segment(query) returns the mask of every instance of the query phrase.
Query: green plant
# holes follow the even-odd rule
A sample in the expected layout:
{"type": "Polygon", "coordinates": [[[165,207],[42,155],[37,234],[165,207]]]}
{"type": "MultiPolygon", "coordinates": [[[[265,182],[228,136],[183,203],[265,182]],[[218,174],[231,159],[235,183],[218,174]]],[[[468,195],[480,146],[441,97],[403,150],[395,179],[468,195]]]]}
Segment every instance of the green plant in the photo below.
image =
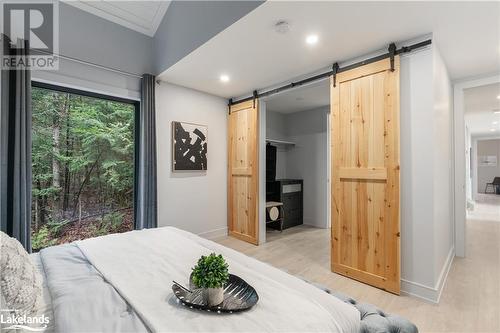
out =
{"type": "Polygon", "coordinates": [[[40,250],[46,247],[52,246],[57,244],[57,238],[53,239],[47,226],[47,225],[42,226],[38,231],[33,232],[31,241],[33,250],[36,251],[40,250]]]}
{"type": "Polygon", "coordinates": [[[119,212],[114,212],[105,215],[102,220],[102,223],[107,226],[107,227],[109,231],[113,231],[119,228],[123,222],[124,214],[123,214],[119,212]]]}
{"type": "Polygon", "coordinates": [[[48,227],[48,230],[50,234],[55,236],[57,237],[61,235],[61,232],[64,227],[68,224],[69,224],[69,221],[65,220],[61,220],[63,221],[57,222],[49,221],[46,226],[48,227]]]}
{"type": "Polygon", "coordinates": [[[192,277],[193,282],[196,287],[201,288],[220,288],[229,280],[228,266],[223,257],[214,253],[213,253],[208,256],[202,256],[198,261],[197,265],[193,268],[192,277]]]}

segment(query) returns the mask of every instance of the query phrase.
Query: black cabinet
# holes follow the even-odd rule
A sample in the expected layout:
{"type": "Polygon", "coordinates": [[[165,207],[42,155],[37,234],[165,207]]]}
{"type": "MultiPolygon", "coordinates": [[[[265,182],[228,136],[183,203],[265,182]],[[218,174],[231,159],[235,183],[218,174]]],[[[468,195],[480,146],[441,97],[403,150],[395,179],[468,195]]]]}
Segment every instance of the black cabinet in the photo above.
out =
{"type": "Polygon", "coordinates": [[[293,179],[283,179],[279,180],[266,182],[266,201],[277,201],[283,203],[284,216],[283,223],[283,229],[285,229],[302,224],[303,224],[303,180],[293,179]]]}

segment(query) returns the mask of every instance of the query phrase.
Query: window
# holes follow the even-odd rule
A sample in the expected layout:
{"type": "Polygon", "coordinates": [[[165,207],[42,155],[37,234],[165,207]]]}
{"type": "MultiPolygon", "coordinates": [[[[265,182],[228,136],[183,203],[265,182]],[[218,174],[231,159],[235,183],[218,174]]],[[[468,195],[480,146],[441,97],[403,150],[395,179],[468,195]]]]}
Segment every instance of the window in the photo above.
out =
{"type": "Polygon", "coordinates": [[[135,121],[138,111],[138,102],[120,99],[33,82],[32,95],[32,219],[31,227],[33,252],[45,247],[112,233],[129,231],[133,229],[134,221],[135,133],[135,121]]]}

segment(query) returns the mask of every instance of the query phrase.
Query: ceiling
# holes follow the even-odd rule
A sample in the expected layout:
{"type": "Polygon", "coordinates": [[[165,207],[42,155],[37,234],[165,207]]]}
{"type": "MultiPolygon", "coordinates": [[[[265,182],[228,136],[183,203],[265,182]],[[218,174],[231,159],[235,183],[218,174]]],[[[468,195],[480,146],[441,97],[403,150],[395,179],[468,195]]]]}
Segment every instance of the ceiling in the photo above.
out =
{"type": "Polygon", "coordinates": [[[153,37],[165,14],[169,6],[171,1],[127,1],[97,0],[91,1],[71,0],[64,3],[66,3],[100,17],[128,28],[149,36],[153,37]]]}
{"type": "Polygon", "coordinates": [[[329,105],[330,103],[330,93],[329,80],[324,80],[311,85],[300,87],[296,89],[285,91],[277,95],[274,95],[268,99],[266,99],[266,110],[269,111],[283,113],[285,114],[290,113],[313,109],[329,105]]]}
{"type": "Polygon", "coordinates": [[[160,79],[227,98],[247,95],[255,89],[261,89],[331,66],[332,62],[349,60],[382,49],[386,49],[389,42],[400,42],[432,33],[434,42],[438,47],[453,79],[457,79],[497,71],[500,67],[500,27],[499,18],[500,2],[355,2],[267,1],[162,73],[160,79]],[[282,34],[275,31],[274,24],[281,19],[290,23],[290,32],[282,34]],[[319,41],[315,46],[306,45],[305,37],[312,33],[319,35],[319,41]],[[222,83],[218,79],[222,72],[230,76],[230,82],[222,83]]]}
{"type": "Polygon", "coordinates": [[[467,126],[470,132],[473,136],[488,137],[496,137],[500,135],[500,114],[494,114],[495,110],[500,111],[500,99],[497,98],[500,96],[500,83],[498,83],[464,90],[464,98],[465,120],[467,126]],[[491,131],[491,129],[495,129],[495,131],[491,131]]]}

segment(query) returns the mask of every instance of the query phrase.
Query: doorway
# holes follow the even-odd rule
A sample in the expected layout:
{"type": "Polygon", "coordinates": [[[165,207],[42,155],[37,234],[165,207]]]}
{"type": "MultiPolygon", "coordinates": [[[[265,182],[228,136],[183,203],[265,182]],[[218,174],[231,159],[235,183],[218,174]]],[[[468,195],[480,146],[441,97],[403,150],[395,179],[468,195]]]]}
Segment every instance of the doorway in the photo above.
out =
{"type": "Polygon", "coordinates": [[[478,184],[473,182],[477,172],[477,148],[474,143],[482,137],[491,138],[500,135],[500,129],[494,122],[498,121],[500,124],[500,119],[496,119],[500,114],[496,112],[498,107],[496,103],[500,103],[499,93],[490,92],[488,106],[485,110],[484,99],[480,99],[475,102],[470,98],[466,102],[466,95],[480,94],[484,87],[500,84],[500,76],[492,75],[461,82],[454,84],[454,147],[455,153],[454,162],[455,194],[454,198],[455,238],[455,252],[457,257],[466,257],[467,231],[467,215],[474,207],[474,197],[478,184]],[[476,140],[473,140],[472,127],[477,128],[476,140]],[[469,115],[466,118],[466,111],[469,115]]]}
{"type": "Polygon", "coordinates": [[[464,89],[464,103],[466,155],[466,196],[467,218],[471,220],[481,220],[500,221],[500,104],[500,82],[481,86],[464,89]]]}
{"type": "Polygon", "coordinates": [[[266,119],[265,134],[265,154],[266,158],[265,169],[265,197],[260,199],[266,201],[266,241],[270,242],[287,237],[294,237],[303,232],[309,232],[315,229],[324,229],[326,233],[330,227],[329,209],[330,185],[329,131],[330,91],[328,80],[324,80],[311,85],[304,86],[269,97],[265,101],[265,115],[266,119]]]}

